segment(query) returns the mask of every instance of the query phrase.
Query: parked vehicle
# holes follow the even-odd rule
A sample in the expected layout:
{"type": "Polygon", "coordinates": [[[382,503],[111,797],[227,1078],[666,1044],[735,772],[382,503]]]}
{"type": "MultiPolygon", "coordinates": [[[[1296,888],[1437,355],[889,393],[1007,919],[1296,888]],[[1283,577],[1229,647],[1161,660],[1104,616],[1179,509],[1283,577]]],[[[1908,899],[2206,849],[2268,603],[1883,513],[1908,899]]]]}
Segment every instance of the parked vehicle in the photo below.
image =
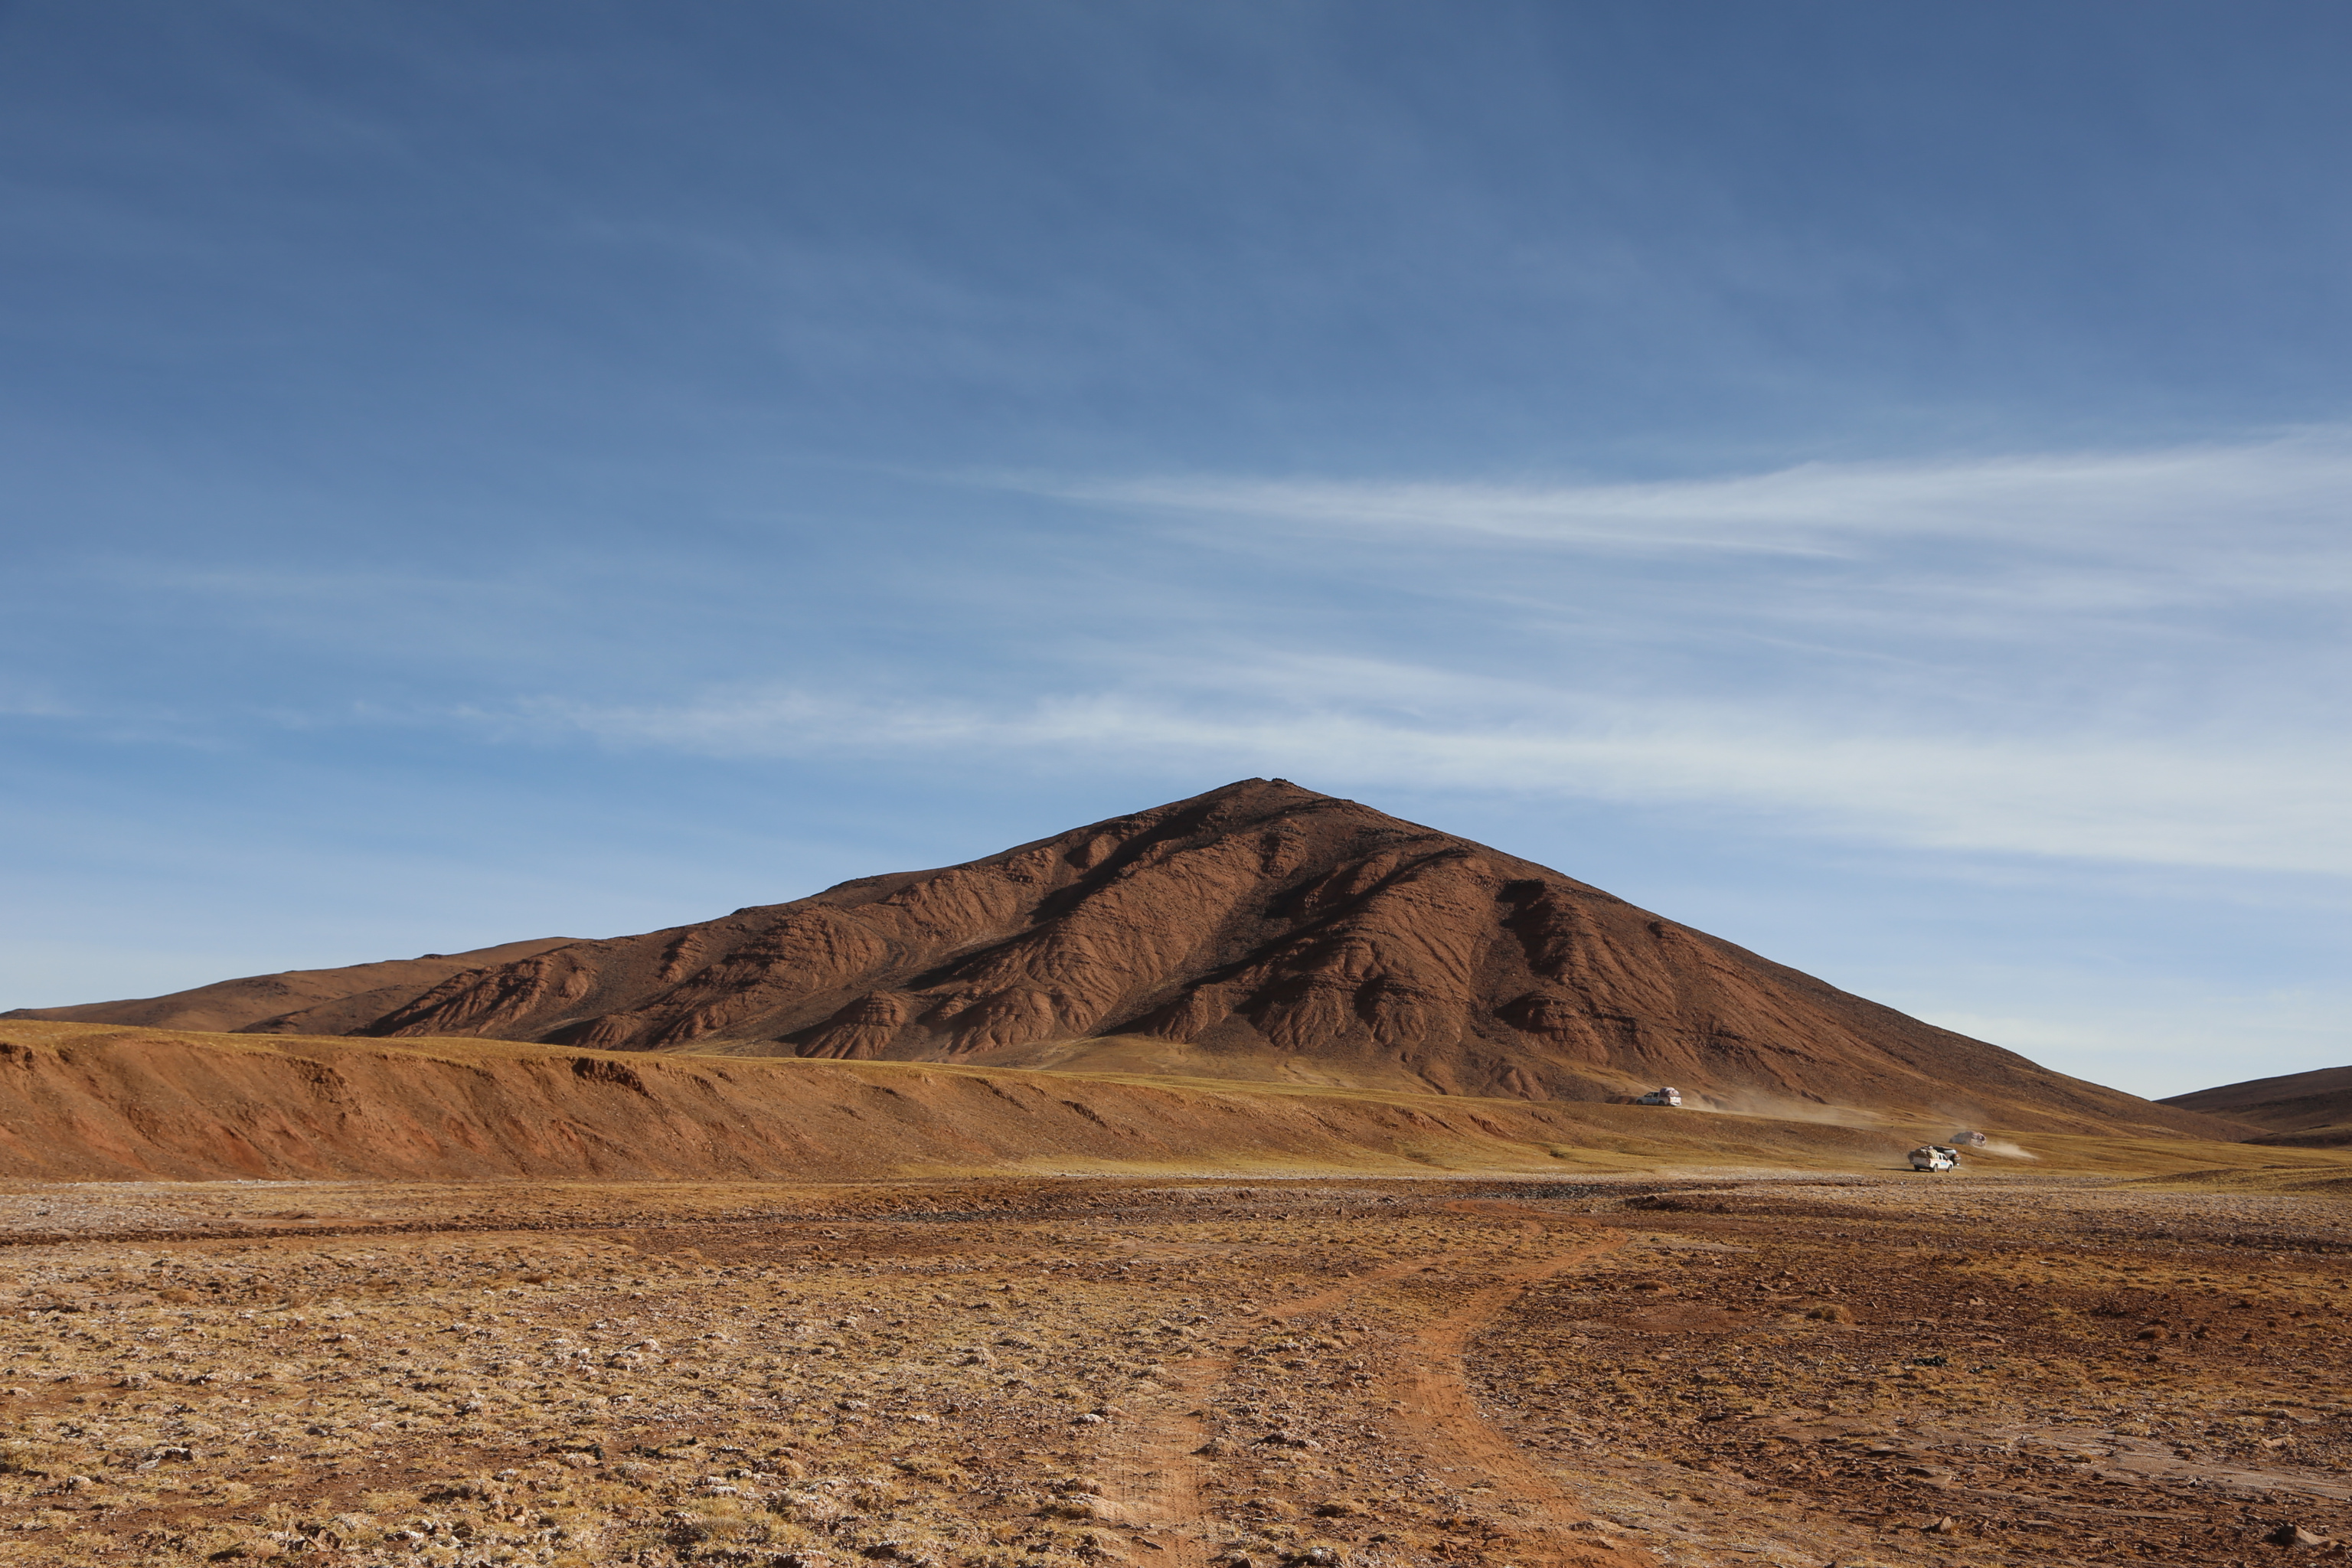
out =
{"type": "Polygon", "coordinates": [[[1678,1107],[1683,1103],[1678,1089],[1671,1087],[1664,1087],[1651,1091],[1637,1098],[1634,1102],[1640,1105],[1678,1107]]]}
{"type": "Polygon", "coordinates": [[[1958,1151],[1950,1146],[1929,1145],[1913,1149],[1908,1157],[1912,1166],[1916,1171],[1940,1173],[1955,1169],[1958,1163],[1958,1151]]]}

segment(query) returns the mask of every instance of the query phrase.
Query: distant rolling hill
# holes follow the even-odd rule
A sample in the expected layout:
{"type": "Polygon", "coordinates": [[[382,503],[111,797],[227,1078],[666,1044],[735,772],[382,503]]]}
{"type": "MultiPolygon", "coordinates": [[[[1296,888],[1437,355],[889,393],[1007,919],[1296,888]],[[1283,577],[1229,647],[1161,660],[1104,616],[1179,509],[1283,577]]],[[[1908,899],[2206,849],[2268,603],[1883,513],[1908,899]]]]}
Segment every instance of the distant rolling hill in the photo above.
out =
{"type": "Polygon", "coordinates": [[[162,996],[51,1007],[22,1008],[0,1014],[0,1018],[116,1025],[205,1031],[335,1035],[360,1028],[453,976],[527,958],[564,944],[572,939],[541,939],[507,943],[453,954],[428,953],[414,959],[383,961],[321,970],[297,970],[227,980],[162,996]]]}
{"type": "Polygon", "coordinates": [[[2352,1147],[2352,1065],[2244,1081],[2168,1098],[2159,1103],[2253,1124],[2263,1133],[2246,1141],[2275,1146],[2352,1147]]]}

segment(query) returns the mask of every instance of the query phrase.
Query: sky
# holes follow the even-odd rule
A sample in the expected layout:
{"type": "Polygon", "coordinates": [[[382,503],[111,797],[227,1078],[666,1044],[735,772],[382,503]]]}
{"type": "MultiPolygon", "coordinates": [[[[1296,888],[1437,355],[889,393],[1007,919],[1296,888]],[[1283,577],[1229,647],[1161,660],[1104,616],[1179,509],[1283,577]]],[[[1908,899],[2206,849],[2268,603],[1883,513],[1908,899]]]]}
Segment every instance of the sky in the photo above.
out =
{"type": "Polygon", "coordinates": [[[1252,775],[1278,776],[1498,846],[1853,990],[2082,1076],[2151,1096],[2352,1061],[2352,9],[2315,2],[1637,0],[719,3],[0,0],[0,1008],[150,994],[237,974],[663,927],[884,871],[947,864],[1252,775]]]}

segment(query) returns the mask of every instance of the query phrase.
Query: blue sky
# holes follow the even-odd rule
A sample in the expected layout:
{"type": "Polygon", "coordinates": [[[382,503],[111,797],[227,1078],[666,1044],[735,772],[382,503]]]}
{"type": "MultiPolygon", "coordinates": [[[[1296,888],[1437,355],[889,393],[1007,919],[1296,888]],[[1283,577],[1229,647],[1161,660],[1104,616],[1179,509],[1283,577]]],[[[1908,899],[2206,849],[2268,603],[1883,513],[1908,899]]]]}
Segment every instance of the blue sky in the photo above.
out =
{"type": "Polygon", "coordinates": [[[1525,854],[1849,988],[2147,1094],[2352,1060],[2347,612],[2352,595],[2352,12],[2322,4],[11,4],[0,5],[0,421],[9,607],[0,621],[0,1007],[148,994],[241,973],[658,927],[887,869],[943,863],[1254,773],[1286,776],[1525,854]]]}

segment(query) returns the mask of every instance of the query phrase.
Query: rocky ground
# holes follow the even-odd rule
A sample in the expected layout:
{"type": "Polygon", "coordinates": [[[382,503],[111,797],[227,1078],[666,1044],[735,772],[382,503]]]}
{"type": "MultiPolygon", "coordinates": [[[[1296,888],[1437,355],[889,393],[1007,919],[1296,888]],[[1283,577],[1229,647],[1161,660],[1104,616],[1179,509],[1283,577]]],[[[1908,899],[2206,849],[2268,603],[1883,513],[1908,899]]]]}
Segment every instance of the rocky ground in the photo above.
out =
{"type": "Polygon", "coordinates": [[[0,1202],[0,1563],[971,1564],[1840,1564],[2240,1563],[2344,1560],[2352,1525],[2351,1207],[2340,1196],[2165,1190],[2101,1178],[1897,1176],[1796,1180],[1761,1175],[1698,1179],[936,1182],[861,1186],[286,1184],[17,1185],[0,1202]]]}

